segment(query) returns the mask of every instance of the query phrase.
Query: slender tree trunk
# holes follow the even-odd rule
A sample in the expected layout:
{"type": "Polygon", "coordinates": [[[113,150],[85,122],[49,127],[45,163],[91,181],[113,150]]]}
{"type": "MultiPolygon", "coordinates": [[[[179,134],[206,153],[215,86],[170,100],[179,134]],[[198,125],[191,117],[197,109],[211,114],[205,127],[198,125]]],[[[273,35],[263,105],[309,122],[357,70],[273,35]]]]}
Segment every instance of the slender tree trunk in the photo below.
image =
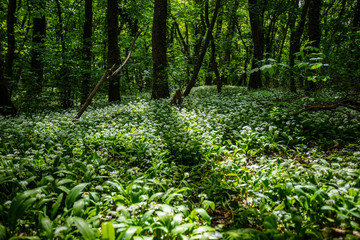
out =
{"type": "MultiPolygon", "coordinates": [[[[302,10],[301,16],[298,24],[296,28],[295,27],[295,23],[296,17],[293,18],[289,24],[290,24],[290,28],[292,29],[290,39],[290,47],[289,58],[290,64],[289,62],[290,68],[290,89],[292,92],[296,92],[295,74],[294,70],[295,60],[295,53],[299,52],[301,47],[300,40],[301,42],[301,37],[303,34],[306,20],[306,16],[308,11],[309,4],[309,0],[306,0],[302,10]]],[[[300,0],[296,0],[294,4],[295,4],[297,8],[299,1],[300,0]]]]}
{"type": "Polygon", "coordinates": [[[247,68],[249,64],[250,60],[250,53],[249,48],[245,42],[242,36],[241,29],[241,28],[237,22],[235,22],[236,28],[237,26],[238,33],[242,42],[244,46],[246,51],[246,55],[244,63],[244,72],[239,79],[238,84],[238,86],[246,86],[247,82],[246,83],[247,77],[247,68]]]}
{"type": "Polygon", "coordinates": [[[45,3],[44,2],[37,4],[36,9],[41,15],[37,17],[34,17],[33,22],[33,37],[32,42],[33,44],[31,52],[31,63],[30,70],[34,75],[35,82],[31,82],[30,89],[31,89],[28,93],[31,97],[35,97],[32,95],[37,95],[41,93],[44,79],[43,76],[43,54],[45,49],[44,42],[45,37],[46,33],[46,21],[44,13],[45,11],[45,3]]]}
{"type": "Polygon", "coordinates": [[[360,0],[357,0],[356,6],[355,8],[354,15],[353,24],[352,24],[355,31],[360,28],[360,0]]]}
{"type": "Polygon", "coordinates": [[[15,17],[14,15],[16,10],[16,0],[9,0],[7,15],[7,49],[5,67],[5,76],[4,76],[6,81],[9,82],[12,80],[13,74],[13,63],[15,55],[15,37],[14,33],[15,17]]]}
{"type": "Polygon", "coordinates": [[[152,40],[152,48],[153,70],[153,82],[152,97],[153,99],[166,98],[170,96],[167,72],[167,65],[168,67],[167,58],[167,40],[166,36],[167,26],[167,0],[155,0],[154,13],[153,23],[152,40]]]}
{"type": "Polygon", "coordinates": [[[92,38],[92,27],[93,23],[92,19],[93,17],[92,4],[92,0],[85,0],[85,20],[83,34],[83,43],[84,65],[84,69],[85,73],[83,74],[83,78],[81,84],[81,101],[83,104],[86,100],[90,92],[91,86],[90,87],[91,81],[91,66],[92,66],[91,62],[92,56],[91,58],[92,38]]]}
{"type": "MultiPolygon", "coordinates": [[[[119,30],[118,21],[118,7],[117,0],[108,0],[108,6],[107,10],[108,20],[108,64],[111,68],[115,63],[116,66],[120,64],[120,52],[118,42],[118,28],[119,30]]],[[[109,80],[108,98],[109,102],[114,101],[120,101],[120,76],[116,76],[109,80]]]]}
{"type": "Polygon", "coordinates": [[[70,71],[65,61],[66,55],[65,35],[64,31],[62,15],[61,6],[59,0],[56,0],[58,23],[57,34],[60,40],[61,44],[61,55],[62,61],[61,59],[60,76],[60,80],[61,80],[59,85],[61,94],[61,103],[63,108],[66,109],[72,107],[72,102],[71,98],[72,90],[71,83],[69,77],[69,73],[70,71]]]}
{"type": "Polygon", "coordinates": [[[15,16],[14,16],[16,9],[16,0],[9,0],[7,16],[7,48],[5,68],[5,77],[4,74],[4,63],[2,57],[2,41],[0,38],[0,114],[5,115],[11,114],[15,114],[16,110],[14,106],[11,101],[9,93],[9,88],[8,84],[11,79],[13,75],[13,69],[12,71],[13,66],[15,47],[15,38],[14,34],[15,16]]]}
{"type": "Polygon", "coordinates": [[[0,114],[3,115],[15,114],[16,112],[16,110],[14,106],[11,101],[8,90],[8,84],[7,80],[4,76],[4,72],[3,71],[4,67],[4,63],[2,57],[2,42],[0,38],[0,114]]]}
{"type": "MultiPolygon", "coordinates": [[[[258,68],[258,61],[261,61],[263,59],[264,49],[264,43],[263,22],[262,24],[263,18],[262,1],[260,0],[248,0],[249,6],[249,12],[251,28],[254,47],[253,54],[254,57],[252,61],[252,69],[258,68]]],[[[249,85],[248,88],[251,89],[257,89],[262,87],[261,73],[260,69],[250,75],[249,85]]]]}
{"type": "MultiPolygon", "coordinates": [[[[308,14],[308,33],[309,39],[311,46],[315,47],[319,49],[320,47],[321,34],[320,19],[320,13],[322,2],[321,0],[309,0],[310,2],[308,14]]],[[[316,85],[314,82],[310,81],[306,81],[305,91],[309,92],[313,91],[316,89],[316,85]]]]}
{"type": "Polygon", "coordinates": [[[220,4],[221,0],[216,0],[216,3],[212,20],[209,27],[208,28],[206,35],[205,41],[202,49],[201,50],[200,54],[195,64],[193,74],[189,83],[186,88],[184,92],[184,97],[188,96],[190,93],[191,89],[195,86],[196,80],[202,64],[211,38],[212,33],[216,20],[218,12],[220,8],[220,4]]]}

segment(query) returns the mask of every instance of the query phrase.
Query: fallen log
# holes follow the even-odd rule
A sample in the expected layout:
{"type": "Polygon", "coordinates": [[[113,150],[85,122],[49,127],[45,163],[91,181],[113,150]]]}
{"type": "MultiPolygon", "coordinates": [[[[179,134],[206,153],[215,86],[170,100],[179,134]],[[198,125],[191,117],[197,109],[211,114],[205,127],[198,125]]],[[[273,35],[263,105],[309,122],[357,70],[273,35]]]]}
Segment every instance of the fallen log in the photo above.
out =
{"type": "Polygon", "coordinates": [[[360,112],[360,102],[355,100],[342,100],[342,101],[331,103],[324,104],[318,105],[313,105],[305,107],[305,108],[294,113],[293,115],[296,116],[302,113],[310,111],[332,110],[336,109],[339,107],[343,107],[351,109],[360,112]]]}

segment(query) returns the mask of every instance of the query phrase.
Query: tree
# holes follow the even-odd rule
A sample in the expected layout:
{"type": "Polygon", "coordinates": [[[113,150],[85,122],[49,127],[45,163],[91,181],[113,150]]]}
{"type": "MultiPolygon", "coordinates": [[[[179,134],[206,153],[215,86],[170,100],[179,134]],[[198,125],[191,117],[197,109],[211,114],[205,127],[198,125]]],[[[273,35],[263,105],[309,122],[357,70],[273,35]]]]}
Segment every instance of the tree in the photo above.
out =
{"type": "Polygon", "coordinates": [[[8,82],[12,80],[13,74],[13,65],[15,54],[15,37],[14,32],[15,18],[16,4],[16,0],[9,0],[7,15],[7,49],[5,67],[5,80],[8,82]]]}
{"type": "Polygon", "coordinates": [[[33,98],[41,93],[44,80],[44,72],[43,55],[45,47],[44,40],[45,40],[46,30],[45,6],[45,2],[40,1],[33,6],[35,16],[34,16],[33,20],[33,33],[31,55],[31,63],[30,70],[34,76],[35,82],[29,81],[30,85],[28,95],[31,98],[33,98]]]}
{"type": "Polygon", "coordinates": [[[92,29],[93,23],[92,19],[93,17],[92,4],[92,0],[85,0],[85,18],[83,34],[83,42],[84,64],[84,72],[81,87],[81,102],[84,103],[87,97],[90,92],[91,74],[91,63],[92,55],[91,57],[92,39],[92,29]]]}
{"type": "Polygon", "coordinates": [[[62,13],[60,4],[59,0],[56,0],[57,14],[58,17],[57,34],[60,40],[61,48],[61,56],[60,79],[61,80],[58,85],[60,89],[61,95],[61,102],[62,106],[64,109],[69,108],[72,106],[72,102],[71,97],[72,89],[70,86],[69,71],[70,73],[69,66],[68,68],[66,61],[65,63],[65,59],[67,48],[66,50],[65,33],[63,23],[62,13]]]}
{"type": "Polygon", "coordinates": [[[152,48],[153,70],[153,82],[152,97],[153,99],[166,98],[170,96],[169,90],[169,86],[167,74],[167,68],[168,64],[167,59],[167,42],[166,36],[167,26],[167,0],[155,0],[154,11],[153,23],[152,34],[152,48]]]}
{"type": "Polygon", "coordinates": [[[204,58],[210,41],[212,37],[212,33],[217,17],[220,6],[221,0],[216,0],[216,2],[213,16],[210,24],[208,27],[206,34],[205,40],[200,53],[196,60],[192,76],[189,83],[186,88],[184,92],[184,97],[188,96],[190,93],[191,89],[195,86],[196,80],[198,76],[204,58]]]}
{"type": "MultiPolygon", "coordinates": [[[[321,34],[320,19],[320,12],[321,8],[322,0],[307,0],[309,1],[308,22],[308,33],[309,39],[311,46],[316,48],[319,49],[320,47],[321,34]]],[[[306,81],[305,90],[307,91],[311,91],[315,90],[316,84],[312,81],[306,81]]],[[[310,51],[310,53],[312,52],[314,51],[310,51]]]]}
{"type": "MultiPolygon", "coordinates": [[[[262,0],[248,0],[248,4],[251,29],[252,33],[253,45],[253,52],[252,69],[254,70],[259,67],[257,62],[263,60],[264,48],[264,40],[263,23],[263,19],[264,11],[262,6],[263,2],[262,0]]],[[[261,71],[258,70],[251,74],[248,87],[250,89],[257,89],[262,87],[261,75],[261,71]]]]}
{"type": "MultiPolygon", "coordinates": [[[[303,5],[301,16],[298,25],[295,27],[296,18],[294,16],[290,21],[291,30],[290,41],[290,49],[289,53],[290,67],[290,89],[292,92],[296,92],[295,75],[294,69],[295,61],[295,53],[299,52],[300,50],[301,44],[300,46],[301,37],[303,34],[304,29],[306,20],[306,15],[308,11],[309,4],[309,0],[306,0],[304,6],[303,5]]],[[[294,3],[294,8],[296,9],[298,8],[299,0],[295,0],[294,3]]]]}
{"type": "MultiPolygon", "coordinates": [[[[118,43],[118,9],[117,0],[108,0],[107,16],[108,24],[108,64],[110,67],[114,65],[120,65],[120,53],[118,43]]],[[[120,101],[120,76],[116,76],[109,80],[108,98],[109,102],[114,101],[120,101]]]]}
{"type": "Polygon", "coordinates": [[[8,89],[8,83],[12,76],[12,71],[14,58],[15,46],[14,26],[15,22],[15,18],[14,14],[16,10],[16,0],[9,0],[7,16],[7,45],[8,47],[6,55],[5,72],[5,77],[4,75],[3,68],[2,49],[2,43],[0,38],[0,114],[6,115],[8,114],[12,114],[16,112],[14,105],[12,104],[8,89]]]}

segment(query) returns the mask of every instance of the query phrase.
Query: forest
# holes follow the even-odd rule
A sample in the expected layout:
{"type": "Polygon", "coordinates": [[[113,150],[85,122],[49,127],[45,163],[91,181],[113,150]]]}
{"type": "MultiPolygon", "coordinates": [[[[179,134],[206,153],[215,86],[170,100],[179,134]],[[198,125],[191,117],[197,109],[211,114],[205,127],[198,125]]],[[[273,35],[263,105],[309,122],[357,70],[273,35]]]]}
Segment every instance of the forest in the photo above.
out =
{"type": "Polygon", "coordinates": [[[0,239],[102,239],[106,240],[195,239],[360,239],[360,0],[110,0],[104,1],[82,0],[2,0],[0,7],[0,239]]]}

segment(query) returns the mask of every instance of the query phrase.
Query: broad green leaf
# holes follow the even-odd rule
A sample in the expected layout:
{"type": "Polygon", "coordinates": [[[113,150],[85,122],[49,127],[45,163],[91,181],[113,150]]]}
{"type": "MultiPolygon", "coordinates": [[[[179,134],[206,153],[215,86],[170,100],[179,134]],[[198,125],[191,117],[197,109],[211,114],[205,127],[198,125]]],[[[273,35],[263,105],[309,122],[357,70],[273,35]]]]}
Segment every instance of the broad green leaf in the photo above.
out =
{"type": "Polygon", "coordinates": [[[180,225],[183,220],[183,214],[181,213],[177,214],[173,217],[172,223],[173,228],[174,227],[178,225],[180,225]]]}
{"type": "Polygon", "coordinates": [[[264,222],[264,226],[266,230],[276,230],[277,228],[277,222],[275,216],[267,216],[266,218],[265,216],[264,222]]]}
{"type": "Polygon", "coordinates": [[[66,178],[64,179],[62,179],[55,184],[59,186],[62,185],[63,185],[67,183],[71,183],[75,181],[74,180],[66,178]]]}
{"type": "Polygon", "coordinates": [[[202,202],[202,208],[206,210],[210,207],[214,212],[215,209],[215,203],[213,201],[205,200],[202,202]]]}
{"type": "Polygon", "coordinates": [[[275,207],[273,211],[276,211],[284,209],[285,205],[285,201],[281,201],[283,202],[279,205],[275,207]]]}
{"type": "Polygon", "coordinates": [[[8,239],[7,236],[7,234],[5,226],[4,226],[0,224],[0,240],[4,240],[8,239]]]}
{"type": "Polygon", "coordinates": [[[105,240],[115,240],[115,232],[112,222],[106,222],[102,223],[102,229],[101,227],[102,235],[102,239],[105,240]]]}
{"type": "Polygon", "coordinates": [[[321,210],[334,211],[338,211],[336,209],[328,205],[325,205],[321,207],[321,210]]]}
{"type": "Polygon", "coordinates": [[[198,228],[193,231],[193,233],[198,234],[206,232],[214,232],[215,230],[215,229],[209,226],[202,226],[198,228]]]}
{"type": "Polygon", "coordinates": [[[84,211],[85,203],[84,199],[80,199],[74,203],[73,208],[73,215],[78,217],[82,217],[82,215],[84,211]]]}
{"type": "Polygon", "coordinates": [[[151,217],[154,212],[154,210],[150,210],[148,211],[144,214],[143,215],[140,221],[139,220],[139,225],[141,226],[145,224],[145,222],[149,221],[147,222],[151,221],[151,217]]]}
{"type": "Polygon", "coordinates": [[[84,238],[84,239],[95,240],[96,238],[95,234],[91,228],[88,223],[86,223],[84,219],[77,217],[73,217],[72,219],[75,224],[77,228],[84,238]]]}
{"type": "Polygon", "coordinates": [[[194,227],[196,225],[193,223],[186,223],[175,227],[171,232],[172,235],[177,235],[182,234],[194,227]]]}
{"type": "Polygon", "coordinates": [[[65,200],[65,205],[67,209],[70,209],[73,205],[77,198],[83,193],[83,189],[89,184],[87,183],[82,183],[72,188],[68,194],[65,200]]]}
{"type": "Polygon", "coordinates": [[[169,227],[170,226],[171,216],[170,218],[170,213],[166,212],[159,211],[157,212],[156,213],[162,223],[165,227],[169,227]]]}
{"type": "Polygon", "coordinates": [[[122,238],[122,240],[130,240],[136,233],[141,231],[141,227],[139,226],[130,226],[126,231],[122,238]]]}
{"type": "Polygon", "coordinates": [[[37,236],[14,236],[16,237],[12,237],[8,240],[40,240],[41,238],[37,236]]]}
{"type": "Polygon", "coordinates": [[[47,237],[47,239],[52,239],[54,234],[54,233],[51,220],[46,216],[41,219],[41,226],[45,233],[47,237]]]}
{"type": "Polygon", "coordinates": [[[39,190],[39,189],[35,190],[30,190],[23,193],[15,197],[11,204],[8,217],[10,228],[15,228],[18,219],[20,219],[28,208],[36,201],[36,198],[29,198],[29,196],[30,196],[40,191],[39,190]]]}
{"type": "Polygon", "coordinates": [[[209,215],[205,210],[201,208],[198,208],[193,210],[193,211],[197,212],[209,225],[211,221],[211,219],[209,215]]]}
{"type": "Polygon", "coordinates": [[[106,182],[113,186],[119,191],[121,195],[127,196],[127,194],[124,189],[122,185],[119,183],[117,183],[113,181],[108,181],[106,182]]]}
{"type": "Polygon", "coordinates": [[[53,219],[57,213],[58,209],[61,204],[63,197],[64,194],[62,192],[58,197],[56,201],[52,206],[51,211],[51,218],[53,219]]]}
{"type": "Polygon", "coordinates": [[[163,192],[159,192],[154,194],[149,198],[148,202],[152,202],[156,199],[160,199],[164,194],[163,192]]]}

